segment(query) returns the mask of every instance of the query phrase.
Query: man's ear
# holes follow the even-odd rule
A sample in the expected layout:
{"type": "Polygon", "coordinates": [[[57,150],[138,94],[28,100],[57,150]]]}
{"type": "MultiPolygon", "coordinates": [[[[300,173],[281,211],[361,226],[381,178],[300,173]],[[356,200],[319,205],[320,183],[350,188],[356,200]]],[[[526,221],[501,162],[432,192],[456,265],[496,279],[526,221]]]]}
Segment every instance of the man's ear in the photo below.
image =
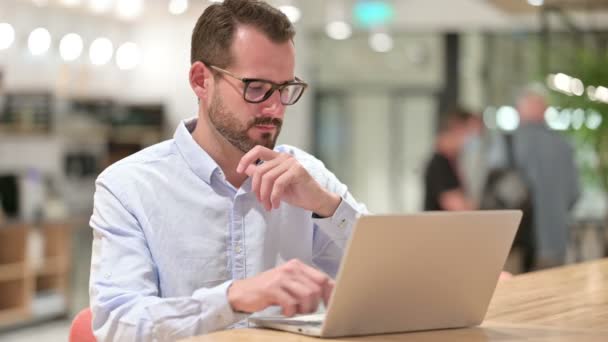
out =
{"type": "Polygon", "coordinates": [[[191,87],[194,92],[199,99],[203,99],[207,97],[209,93],[209,88],[212,82],[210,80],[213,76],[210,69],[203,63],[198,61],[191,65],[189,75],[189,79],[191,87]]]}

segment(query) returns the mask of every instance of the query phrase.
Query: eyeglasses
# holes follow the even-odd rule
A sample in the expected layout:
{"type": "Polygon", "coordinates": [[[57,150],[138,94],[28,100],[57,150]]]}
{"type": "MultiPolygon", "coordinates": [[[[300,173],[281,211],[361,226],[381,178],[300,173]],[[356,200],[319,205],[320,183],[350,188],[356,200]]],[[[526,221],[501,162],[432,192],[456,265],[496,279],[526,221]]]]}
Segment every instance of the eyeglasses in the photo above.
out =
{"type": "Polygon", "coordinates": [[[227,75],[244,83],[243,97],[246,102],[253,103],[260,103],[266,100],[278,89],[280,93],[280,100],[283,105],[293,105],[298,101],[308,86],[308,84],[296,77],[295,81],[290,81],[279,84],[264,79],[246,78],[239,77],[228,71],[212,65],[208,65],[212,69],[227,75]]]}

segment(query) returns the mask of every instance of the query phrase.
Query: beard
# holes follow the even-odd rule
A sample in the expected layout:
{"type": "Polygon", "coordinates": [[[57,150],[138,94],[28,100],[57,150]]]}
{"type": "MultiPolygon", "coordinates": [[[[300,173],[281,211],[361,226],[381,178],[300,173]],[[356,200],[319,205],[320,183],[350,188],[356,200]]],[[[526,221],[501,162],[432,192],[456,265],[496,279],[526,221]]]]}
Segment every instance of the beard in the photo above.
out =
{"type": "Polygon", "coordinates": [[[277,118],[267,117],[257,117],[244,124],[239,121],[234,113],[228,111],[225,107],[219,95],[215,93],[212,99],[209,109],[209,117],[210,121],[220,135],[235,147],[244,153],[246,153],[256,146],[261,145],[270,149],[274,149],[276,142],[282,126],[282,120],[277,118]],[[253,139],[248,136],[248,131],[256,125],[273,125],[277,128],[275,133],[265,132],[261,135],[260,139],[253,139]]]}

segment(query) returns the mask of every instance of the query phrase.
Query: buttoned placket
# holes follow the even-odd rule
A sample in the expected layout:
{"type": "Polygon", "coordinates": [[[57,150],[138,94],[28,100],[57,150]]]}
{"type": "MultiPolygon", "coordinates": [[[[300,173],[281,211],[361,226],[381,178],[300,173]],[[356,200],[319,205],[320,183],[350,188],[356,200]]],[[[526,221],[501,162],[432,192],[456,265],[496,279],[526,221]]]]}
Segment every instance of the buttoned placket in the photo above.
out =
{"type": "Polygon", "coordinates": [[[231,205],[229,216],[230,220],[229,225],[229,257],[229,266],[232,278],[233,280],[246,278],[246,250],[244,244],[244,226],[243,213],[244,209],[242,205],[244,197],[242,190],[238,190],[227,181],[222,171],[218,169],[217,174],[222,183],[230,190],[232,207],[231,205]]]}

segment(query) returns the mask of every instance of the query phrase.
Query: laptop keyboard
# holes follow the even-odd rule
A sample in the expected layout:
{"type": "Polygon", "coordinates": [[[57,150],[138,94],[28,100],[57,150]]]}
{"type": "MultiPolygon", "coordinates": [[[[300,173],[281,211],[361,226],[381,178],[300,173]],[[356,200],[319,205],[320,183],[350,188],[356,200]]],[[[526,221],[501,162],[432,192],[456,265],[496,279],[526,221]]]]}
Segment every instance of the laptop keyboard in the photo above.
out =
{"type": "Polygon", "coordinates": [[[281,317],[257,317],[257,319],[263,320],[267,322],[271,322],[281,324],[299,325],[314,326],[318,326],[322,325],[325,315],[326,314],[322,313],[320,314],[302,315],[289,318],[281,317]]]}

